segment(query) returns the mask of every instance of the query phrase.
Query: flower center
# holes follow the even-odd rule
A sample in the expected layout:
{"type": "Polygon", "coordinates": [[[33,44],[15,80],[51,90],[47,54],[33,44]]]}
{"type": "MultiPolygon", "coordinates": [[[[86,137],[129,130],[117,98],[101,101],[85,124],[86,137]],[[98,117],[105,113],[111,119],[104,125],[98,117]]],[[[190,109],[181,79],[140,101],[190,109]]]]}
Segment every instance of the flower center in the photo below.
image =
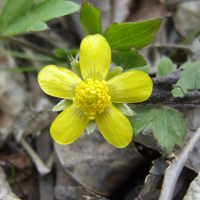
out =
{"type": "Polygon", "coordinates": [[[90,120],[96,119],[95,118],[96,112],[100,113],[104,111],[105,107],[109,106],[111,103],[110,99],[112,98],[108,95],[108,93],[107,82],[103,80],[102,82],[101,82],[97,80],[87,79],[87,83],[83,82],[83,81],[79,83],[77,88],[76,89],[76,94],[74,98],[73,99],[73,103],[76,103],[77,108],[78,108],[84,111],[85,114],[88,115],[90,120]]]}

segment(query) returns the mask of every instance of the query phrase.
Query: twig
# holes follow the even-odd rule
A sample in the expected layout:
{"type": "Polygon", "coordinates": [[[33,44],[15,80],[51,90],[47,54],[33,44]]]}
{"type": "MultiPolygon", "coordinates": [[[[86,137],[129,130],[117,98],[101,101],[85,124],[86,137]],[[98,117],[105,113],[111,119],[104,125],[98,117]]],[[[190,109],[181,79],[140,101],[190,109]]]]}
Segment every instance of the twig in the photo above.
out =
{"type": "Polygon", "coordinates": [[[200,102],[175,102],[171,101],[173,102],[150,102],[138,103],[146,106],[161,105],[165,105],[173,107],[192,107],[190,108],[196,107],[200,107],[200,102]]]}
{"type": "Polygon", "coordinates": [[[38,171],[41,175],[45,175],[49,173],[50,171],[50,170],[43,162],[37,154],[32,148],[25,140],[26,139],[22,139],[21,142],[21,143],[26,150],[29,154],[30,156],[33,160],[38,170],[38,171]]]}
{"type": "Polygon", "coordinates": [[[31,49],[37,52],[38,53],[44,54],[50,56],[55,59],[57,59],[54,54],[41,48],[26,42],[13,37],[4,37],[0,36],[0,39],[11,43],[17,45],[31,49]]]}
{"type": "Polygon", "coordinates": [[[154,43],[156,44],[152,44],[146,47],[147,48],[156,48],[154,47],[159,48],[174,48],[188,50],[186,51],[192,52],[191,48],[188,46],[186,45],[172,44],[167,43],[169,44],[163,43],[154,43]]]}
{"type": "Polygon", "coordinates": [[[200,127],[199,127],[190,139],[187,144],[182,151],[179,156],[177,156],[171,165],[167,168],[165,172],[164,179],[159,200],[171,200],[173,195],[173,193],[176,183],[181,171],[184,166],[185,163],[193,149],[196,143],[200,138],[200,127]]]}

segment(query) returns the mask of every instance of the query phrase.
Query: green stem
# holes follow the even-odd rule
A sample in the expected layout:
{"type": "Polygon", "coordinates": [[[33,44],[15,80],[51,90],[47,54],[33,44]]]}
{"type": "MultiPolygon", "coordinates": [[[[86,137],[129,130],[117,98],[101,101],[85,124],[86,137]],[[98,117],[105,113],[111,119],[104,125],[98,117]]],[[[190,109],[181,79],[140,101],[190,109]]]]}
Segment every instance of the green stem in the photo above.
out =
{"type": "Polygon", "coordinates": [[[41,48],[26,42],[18,39],[14,37],[6,37],[0,36],[0,39],[11,43],[15,45],[18,45],[23,47],[28,48],[39,53],[47,55],[55,59],[57,59],[54,54],[41,48]]]}
{"type": "Polygon", "coordinates": [[[0,54],[9,55],[14,57],[23,59],[32,60],[47,62],[56,62],[54,61],[56,60],[51,57],[44,55],[27,55],[26,53],[22,53],[15,51],[10,51],[2,49],[0,49],[0,54]]]}

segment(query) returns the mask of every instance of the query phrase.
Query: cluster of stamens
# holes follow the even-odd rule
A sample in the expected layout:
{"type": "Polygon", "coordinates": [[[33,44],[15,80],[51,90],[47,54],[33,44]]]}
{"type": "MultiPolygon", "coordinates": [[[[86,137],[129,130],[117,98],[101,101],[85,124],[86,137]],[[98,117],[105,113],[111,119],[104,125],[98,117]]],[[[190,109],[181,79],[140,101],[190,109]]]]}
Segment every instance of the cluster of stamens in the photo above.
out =
{"type": "Polygon", "coordinates": [[[104,111],[105,108],[111,104],[111,100],[110,102],[111,97],[108,94],[107,82],[103,80],[102,82],[101,82],[97,80],[87,79],[86,84],[85,82],[81,82],[79,83],[77,88],[76,89],[76,94],[74,98],[73,99],[73,103],[76,103],[77,108],[83,110],[85,114],[89,116],[90,121],[91,120],[95,119],[96,112],[100,113],[104,111]]]}

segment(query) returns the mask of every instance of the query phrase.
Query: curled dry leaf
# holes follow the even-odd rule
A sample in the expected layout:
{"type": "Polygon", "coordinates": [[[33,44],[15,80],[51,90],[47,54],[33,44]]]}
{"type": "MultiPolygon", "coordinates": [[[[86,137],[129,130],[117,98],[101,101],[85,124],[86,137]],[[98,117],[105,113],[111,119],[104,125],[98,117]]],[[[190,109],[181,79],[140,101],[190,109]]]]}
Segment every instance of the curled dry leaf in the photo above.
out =
{"type": "Polygon", "coordinates": [[[17,196],[13,194],[9,185],[6,179],[6,176],[2,168],[0,168],[0,199],[5,200],[20,200],[17,196]]]}
{"type": "Polygon", "coordinates": [[[64,167],[79,183],[93,191],[98,194],[105,196],[111,195],[117,187],[123,183],[129,176],[132,172],[138,168],[143,161],[143,157],[139,153],[136,148],[133,142],[125,148],[120,149],[115,147],[107,142],[102,136],[98,130],[88,136],[85,131],[80,138],[73,143],[69,145],[60,145],[55,142],[55,149],[58,157],[61,163],[64,167]]]}

